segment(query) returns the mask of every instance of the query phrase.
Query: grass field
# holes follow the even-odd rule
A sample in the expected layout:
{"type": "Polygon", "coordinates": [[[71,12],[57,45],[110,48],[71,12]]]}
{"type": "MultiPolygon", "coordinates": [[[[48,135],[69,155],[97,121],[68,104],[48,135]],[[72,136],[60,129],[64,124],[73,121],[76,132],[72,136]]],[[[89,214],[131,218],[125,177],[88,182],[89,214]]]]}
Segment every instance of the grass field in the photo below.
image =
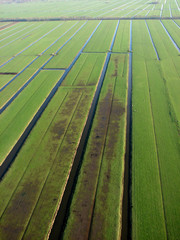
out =
{"type": "Polygon", "coordinates": [[[171,240],[178,239],[180,234],[180,195],[179,190],[180,176],[180,110],[180,63],[179,59],[180,45],[180,27],[179,0],[166,0],[154,2],[146,0],[123,0],[117,1],[91,0],[81,1],[65,0],[29,1],[16,3],[12,0],[4,1],[0,0],[0,240],[68,239],[73,240],[98,239],[147,240],[154,239],[171,240]]]}

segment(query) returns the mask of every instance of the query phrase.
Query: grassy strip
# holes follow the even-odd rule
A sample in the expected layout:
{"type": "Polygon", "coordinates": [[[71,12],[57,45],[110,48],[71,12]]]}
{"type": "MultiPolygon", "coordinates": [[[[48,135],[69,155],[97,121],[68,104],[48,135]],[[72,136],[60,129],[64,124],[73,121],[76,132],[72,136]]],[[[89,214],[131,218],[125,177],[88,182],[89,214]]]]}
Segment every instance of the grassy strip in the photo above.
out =
{"type": "Polygon", "coordinates": [[[86,52],[105,52],[109,50],[112,38],[117,22],[115,21],[103,21],[101,25],[98,29],[97,31],[94,35],[91,40],[88,44],[84,50],[86,52]]]}
{"type": "Polygon", "coordinates": [[[10,80],[15,76],[13,75],[0,75],[0,89],[2,87],[10,80]]]}
{"type": "Polygon", "coordinates": [[[72,69],[65,80],[63,81],[62,86],[92,86],[96,84],[97,80],[97,74],[103,63],[105,58],[105,54],[82,54],[79,59],[76,65],[72,69]]]}
{"type": "Polygon", "coordinates": [[[33,55],[27,56],[23,56],[19,55],[10,62],[2,67],[1,69],[0,67],[0,72],[17,72],[17,73],[19,72],[26,67],[29,63],[33,61],[33,58],[34,60],[36,56],[31,56],[33,55]]]}
{"type": "MultiPolygon", "coordinates": [[[[162,76],[165,83],[167,96],[169,100],[169,110],[172,117],[172,120],[177,123],[177,126],[179,129],[180,125],[180,116],[179,107],[180,103],[179,96],[180,86],[179,82],[180,78],[180,70],[179,66],[180,62],[178,54],[178,52],[174,46],[166,33],[162,27],[161,27],[159,22],[155,23],[154,24],[151,20],[150,23],[148,20],[148,25],[149,25],[152,36],[153,39],[157,48],[161,61],[160,63],[162,71],[162,76]],[[162,41],[159,41],[158,36],[162,39],[162,41]]],[[[172,29],[171,32],[175,32],[172,29]]],[[[176,28],[175,24],[174,25],[176,28]]]]}
{"type": "Polygon", "coordinates": [[[70,213],[63,237],[63,239],[85,239],[89,238],[108,239],[110,238],[115,239],[120,236],[121,225],[120,221],[121,209],[123,172],[125,143],[124,141],[125,135],[125,118],[127,79],[127,56],[123,55],[112,55],[103,85],[93,123],[79,175],[70,209],[70,213]]]}
{"type": "Polygon", "coordinates": [[[170,55],[174,57],[176,57],[178,56],[178,52],[169,38],[167,34],[163,28],[160,22],[161,21],[156,21],[148,20],[147,23],[149,27],[152,37],[159,55],[160,59],[168,59],[170,55]],[[161,41],[158,40],[161,39],[161,41]]]}
{"type": "Polygon", "coordinates": [[[166,93],[166,87],[164,84],[163,77],[160,70],[159,71],[160,66],[152,62],[147,63],[147,70],[149,78],[149,82],[151,99],[152,109],[154,120],[154,125],[156,136],[157,147],[161,179],[164,207],[168,239],[178,239],[180,232],[179,228],[180,222],[180,218],[178,213],[180,212],[180,207],[179,205],[180,197],[179,193],[177,189],[180,184],[179,174],[180,164],[179,160],[180,154],[180,143],[179,134],[177,130],[176,125],[172,119],[169,109],[169,100],[166,93]]]}
{"type": "Polygon", "coordinates": [[[38,109],[55,84],[63,74],[63,71],[59,71],[49,72],[43,71],[34,79],[33,84],[28,86],[18,98],[12,103],[12,107],[0,116],[1,127],[0,132],[1,145],[0,146],[0,158],[2,163],[11,149],[17,141],[21,135],[31,119],[38,109]],[[21,102],[19,107],[18,102],[21,102]],[[11,138],[8,137],[11,136],[11,138]]]}
{"type": "Polygon", "coordinates": [[[151,102],[149,91],[148,75],[146,67],[146,61],[155,62],[155,58],[156,56],[152,44],[148,35],[148,31],[143,32],[142,28],[146,26],[144,22],[136,21],[138,22],[133,22],[133,76],[132,111],[133,109],[132,116],[132,238],[137,240],[146,239],[166,239],[166,232],[163,205],[161,183],[159,174],[159,170],[157,149],[154,126],[154,121],[152,113],[151,102]],[[147,42],[143,42],[145,38],[147,42]]]}
{"type": "Polygon", "coordinates": [[[119,26],[117,34],[114,45],[113,50],[113,52],[128,52],[129,48],[129,31],[130,23],[129,21],[125,21],[121,20],[119,26]]]}

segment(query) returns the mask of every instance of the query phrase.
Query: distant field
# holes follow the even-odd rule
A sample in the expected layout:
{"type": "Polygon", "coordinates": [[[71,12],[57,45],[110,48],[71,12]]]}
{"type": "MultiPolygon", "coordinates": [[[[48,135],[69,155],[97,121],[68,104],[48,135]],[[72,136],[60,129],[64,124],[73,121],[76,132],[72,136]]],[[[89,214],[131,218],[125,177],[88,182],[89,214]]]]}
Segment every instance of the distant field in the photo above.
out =
{"type": "Polygon", "coordinates": [[[0,22],[0,240],[41,239],[104,239],[131,239],[135,240],[164,239],[173,240],[179,238],[180,214],[180,195],[179,191],[180,181],[180,137],[180,99],[179,95],[180,89],[180,20],[171,18],[179,16],[179,1],[168,0],[155,2],[147,1],[91,1],[35,1],[23,3],[0,3],[0,13],[1,19],[76,17],[110,18],[111,19],[77,20],[0,22]],[[113,21],[112,17],[123,17],[127,19],[113,21]],[[141,20],[133,19],[141,16],[141,20]],[[152,17],[160,17],[154,21],[152,17]],[[167,16],[171,19],[162,19],[167,16]]]}
{"type": "Polygon", "coordinates": [[[65,18],[70,17],[90,17],[94,18],[111,17],[109,18],[118,17],[128,17],[132,18],[143,17],[180,17],[179,9],[180,3],[178,3],[178,0],[161,0],[157,1],[145,0],[127,0],[129,1],[121,0],[114,0],[110,1],[100,0],[96,1],[94,0],[78,1],[74,0],[66,1],[58,1],[54,0],[52,1],[37,1],[18,3],[3,3],[5,4],[0,3],[0,19],[8,19],[19,18],[17,19],[26,18],[56,18],[61,17],[65,18]]]}

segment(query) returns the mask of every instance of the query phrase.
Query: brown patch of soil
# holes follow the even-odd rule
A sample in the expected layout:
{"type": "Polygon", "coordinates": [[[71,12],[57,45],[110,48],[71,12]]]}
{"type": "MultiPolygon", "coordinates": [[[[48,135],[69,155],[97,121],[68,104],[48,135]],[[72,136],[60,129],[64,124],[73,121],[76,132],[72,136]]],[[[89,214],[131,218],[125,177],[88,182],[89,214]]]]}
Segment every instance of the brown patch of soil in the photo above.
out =
{"type": "Polygon", "coordinates": [[[0,27],[0,31],[13,25],[17,23],[15,22],[16,23],[11,23],[7,25],[0,27]]]}
{"type": "Polygon", "coordinates": [[[14,72],[0,72],[0,75],[16,75],[18,73],[14,72]]]}
{"type": "Polygon", "coordinates": [[[117,77],[118,75],[118,64],[119,60],[117,56],[116,58],[113,59],[115,64],[115,66],[114,73],[110,76],[113,77],[117,77]]]}
{"type": "Polygon", "coordinates": [[[34,201],[31,199],[34,199],[37,191],[38,189],[38,183],[34,181],[27,181],[21,186],[21,190],[18,191],[13,197],[9,205],[3,215],[1,221],[0,227],[0,231],[3,233],[4,239],[19,239],[25,229],[27,220],[28,220],[34,207],[34,201]]]}

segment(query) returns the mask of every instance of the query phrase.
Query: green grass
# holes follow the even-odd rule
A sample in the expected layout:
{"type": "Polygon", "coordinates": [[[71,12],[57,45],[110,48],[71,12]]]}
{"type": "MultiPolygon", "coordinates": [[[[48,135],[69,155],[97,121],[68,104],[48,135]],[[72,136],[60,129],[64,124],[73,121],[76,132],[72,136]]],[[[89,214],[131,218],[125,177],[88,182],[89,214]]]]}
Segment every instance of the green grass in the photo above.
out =
{"type": "Polygon", "coordinates": [[[146,61],[154,62],[155,54],[147,32],[141,30],[146,27],[144,22],[133,22],[133,29],[133,86],[132,101],[133,105],[132,110],[132,174],[132,238],[137,240],[146,239],[166,239],[166,235],[163,208],[158,162],[157,150],[154,127],[154,121],[152,113],[151,101],[149,93],[149,87],[147,70],[146,65],[146,61]],[[146,39],[146,43],[145,45],[144,39],[146,39]]]}
{"type": "Polygon", "coordinates": [[[0,88],[1,88],[9,81],[15,76],[13,75],[0,75],[0,88]]]}
{"type": "Polygon", "coordinates": [[[113,52],[128,52],[129,48],[129,32],[130,22],[128,21],[122,21],[124,20],[120,21],[119,27],[117,33],[117,34],[113,48],[113,52]]]}
{"type": "MultiPolygon", "coordinates": [[[[87,0],[87,1],[80,0],[72,1],[74,0],[68,1],[59,1],[53,0],[51,1],[36,1],[14,4],[16,3],[10,4],[1,4],[1,8],[0,13],[1,18],[9,19],[18,18],[18,19],[27,18],[31,19],[34,18],[43,18],[41,19],[60,17],[97,17],[101,16],[106,17],[120,17],[126,14],[130,17],[134,15],[144,8],[149,5],[148,9],[153,7],[151,6],[156,6],[150,13],[151,16],[160,16],[160,11],[162,3],[161,1],[156,4],[152,4],[146,0],[138,1],[134,2],[133,0],[124,1],[122,0],[118,1],[114,0],[108,1],[95,0],[91,1],[87,0]]],[[[180,16],[175,1],[169,0],[166,5],[164,1],[164,15],[166,15],[166,12],[169,13],[169,4],[171,4],[172,12],[173,16],[180,16]]]]}
{"type": "Polygon", "coordinates": [[[99,76],[100,69],[102,68],[103,63],[105,59],[105,54],[87,54],[85,53],[81,55],[77,63],[72,69],[65,80],[63,81],[62,86],[93,86],[97,84],[97,76],[99,76]]]}
{"type": "Polygon", "coordinates": [[[180,34],[179,29],[175,24],[173,21],[164,20],[162,21],[167,30],[170,34],[176,43],[179,48],[180,46],[180,34]]]}
{"type": "Polygon", "coordinates": [[[43,56],[39,58],[38,57],[37,61],[36,61],[28,68],[13,81],[1,92],[0,99],[0,107],[1,107],[17,92],[30,78],[43,64],[45,62],[49,59],[49,56],[43,56]]]}
{"type": "Polygon", "coordinates": [[[32,84],[30,84],[4,112],[0,117],[1,126],[0,129],[0,137],[2,142],[0,146],[0,155],[1,163],[3,162],[9,152],[20,137],[31,120],[41,105],[44,101],[55,84],[59,79],[63,73],[63,71],[54,71],[49,72],[43,71],[33,80],[32,84]],[[8,136],[11,136],[10,140],[8,136]],[[20,102],[20,104],[17,103],[20,102]]]}
{"type": "Polygon", "coordinates": [[[92,33],[95,28],[99,22],[100,21],[88,21],[83,27],[72,39],[72,40],[68,42],[58,54],[45,66],[48,68],[67,68],[70,64],[81,49],[92,33]]]}
{"type": "Polygon", "coordinates": [[[84,52],[107,52],[110,48],[110,46],[112,39],[117,23],[116,21],[103,21],[99,27],[96,32],[93,36],[90,42],[89,42],[84,50],[84,52]]]}
{"type": "MultiPolygon", "coordinates": [[[[74,24],[71,22],[65,22],[67,23],[59,22],[39,22],[41,23],[36,23],[32,26],[35,28],[33,32],[28,33],[21,38],[20,38],[16,40],[17,36],[16,35],[12,36],[13,40],[15,41],[6,46],[2,48],[1,47],[2,55],[7,56],[14,56],[24,49],[37,40],[42,36],[52,30],[54,30],[51,32],[39,41],[23,52],[22,55],[34,55],[32,56],[39,54],[44,50],[59,37],[66,31],[68,27],[72,26],[74,24]]],[[[31,23],[26,23],[26,25],[29,25],[33,23],[31,23]]],[[[27,32],[29,29],[28,27],[27,32]]]]}

